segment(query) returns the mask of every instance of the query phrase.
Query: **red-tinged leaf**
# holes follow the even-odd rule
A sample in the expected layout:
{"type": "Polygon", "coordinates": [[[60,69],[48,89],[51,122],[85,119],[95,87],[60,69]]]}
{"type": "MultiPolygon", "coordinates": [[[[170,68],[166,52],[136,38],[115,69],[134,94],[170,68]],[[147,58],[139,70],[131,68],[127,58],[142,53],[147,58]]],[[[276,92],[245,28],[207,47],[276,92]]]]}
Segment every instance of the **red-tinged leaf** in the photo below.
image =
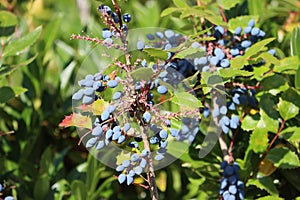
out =
{"type": "Polygon", "coordinates": [[[65,119],[58,125],[61,127],[67,127],[74,126],[83,128],[92,129],[92,123],[90,118],[77,113],[74,113],[68,116],[65,116],[65,119]]]}

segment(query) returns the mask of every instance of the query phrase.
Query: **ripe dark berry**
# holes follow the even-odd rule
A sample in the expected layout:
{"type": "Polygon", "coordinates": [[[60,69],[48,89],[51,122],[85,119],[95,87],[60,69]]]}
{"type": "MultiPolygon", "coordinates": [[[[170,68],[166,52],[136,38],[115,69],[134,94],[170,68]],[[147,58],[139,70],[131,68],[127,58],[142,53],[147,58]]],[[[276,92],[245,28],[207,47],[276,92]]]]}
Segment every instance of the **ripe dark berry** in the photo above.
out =
{"type": "Polygon", "coordinates": [[[129,23],[131,20],[131,15],[127,13],[126,12],[123,16],[123,20],[125,23],[129,23]]]}

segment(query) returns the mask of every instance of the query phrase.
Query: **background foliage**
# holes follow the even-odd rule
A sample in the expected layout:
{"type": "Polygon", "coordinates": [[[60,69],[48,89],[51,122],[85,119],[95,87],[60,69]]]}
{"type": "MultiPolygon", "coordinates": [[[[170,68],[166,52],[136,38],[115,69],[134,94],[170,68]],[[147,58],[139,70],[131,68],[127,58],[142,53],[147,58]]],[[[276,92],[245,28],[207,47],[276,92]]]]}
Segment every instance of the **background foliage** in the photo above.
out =
{"type": "MultiPolygon", "coordinates": [[[[17,199],[142,199],[149,196],[143,188],[136,186],[120,186],[115,179],[113,170],[104,166],[88,154],[83,145],[77,146],[78,136],[74,128],[62,129],[57,126],[66,114],[71,113],[71,95],[76,73],[81,63],[92,47],[88,42],[69,40],[71,34],[84,32],[90,35],[100,36],[102,28],[96,8],[100,2],[87,1],[88,9],[85,8],[83,1],[66,0],[62,1],[45,0],[25,1],[15,0],[11,1],[1,0],[0,22],[2,47],[0,69],[0,183],[6,182],[7,188],[2,192],[6,195],[11,194],[17,199]]],[[[256,114],[245,116],[242,127],[236,139],[233,153],[241,167],[240,178],[246,182],[246,198],[277,199],[293,199],[300,196],[299,140],[300,75],[299,63],[300,55],[300,38],[299,19],[300,2],[296,0],[237,0],[225,1],[219,0],[220,4],[224,8],[226,17],[232,19],[242,15],[250,15],[255,18],[259,18],[259,27],[267,33],[267,37],[276,37],[268,46],[276,48],[278,60],[269,76],[261,77],[260,83],[265,87],[258,95],[260,107],[256,114]],[[274,145],[267,155],[266,165],[260,168],[261,176],[256,174],[260,156],[264,153],[269,143],[275,136],[283,120],[285,125],[274,145]],[[266,124],[265,128],[259,127],[259,121],[266,124]]],[[[217,199],[221,174],[219,167],[222,157],[220,149],[217,145],[209,155],[202,159],[197,158],[197,144],[204,138],[202,133],[186,154],[173,164],[157,172],[157,183],[162,199],[217,199]]],[[[159,26],[181,31],[187,34],[195,34],[195,20],[191,15],[205,15],[201,13],[193,13],[191,7],[196,5],[197,1],[189,1],[185,4],[178,0],[170,1],[120,1],[120,6],[124,12],[132,13],[133,19],[129,28],[154,27],[159,26]]],[[[222,24],[217,3],[211,0],[199,0],[206,11],[205,19],[222,24]]],[[[253,81],[244,77],[243,82],[248,83],[253,81]]],[[[104,2],[111,6],[109,1],[104,2]]]]}

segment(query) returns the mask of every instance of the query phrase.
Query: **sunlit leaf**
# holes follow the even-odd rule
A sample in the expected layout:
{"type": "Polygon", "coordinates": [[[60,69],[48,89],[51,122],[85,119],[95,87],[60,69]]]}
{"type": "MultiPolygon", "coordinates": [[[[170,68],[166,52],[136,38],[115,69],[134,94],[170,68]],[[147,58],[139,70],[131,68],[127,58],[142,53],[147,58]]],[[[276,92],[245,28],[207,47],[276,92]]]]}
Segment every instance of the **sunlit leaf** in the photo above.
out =
{"type": "Polygon", "coordinates": [[[77,113],[72,113],[71,115],[67,116],[66,115],[64,120],[58,125],[61,127],[67,127],[74,126],[84,128],[91,129],[92,127],[92,122],[90,118],[77,113]]]}
{"type": "Polygon", "coordinates": [[[266,157],[268,159],[274,163],[274,166],[281,168],[286,169],[296,168],[300,166],[300,164],[298,156],[296,154],[286,147],[277,147],[279,148],[274,148],[269,151],[266,157]]]}

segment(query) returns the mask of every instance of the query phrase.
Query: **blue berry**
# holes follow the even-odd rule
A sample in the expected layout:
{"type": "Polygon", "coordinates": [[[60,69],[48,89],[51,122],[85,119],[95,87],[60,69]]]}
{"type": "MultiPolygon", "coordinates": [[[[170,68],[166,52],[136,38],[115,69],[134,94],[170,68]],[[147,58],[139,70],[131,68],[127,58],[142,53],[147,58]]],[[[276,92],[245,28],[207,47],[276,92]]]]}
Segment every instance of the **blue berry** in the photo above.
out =
{"type": "Polygon", "coordinates": [[[14,197],[10,196],[7,196],[3,199],[6,200],[14,200],[14,197]]]}
{"type": "Polygon", "coordinates": [[[83,97],[83,91],[85,90],[81,89],[79,90],[75,93],[73,94],[72,99],[75,100],[81,100],[83,97]]]}
{"type": "Polygon", "coordinates": [[[102,36],[104,39],[109,38],[113,35],[112,34],[111,31],[107,28],[103,28],[102,32],[102,36]]]}
{"type": "Polygon", "coordinates": [[[243,182],[239,180],[237,183],[237,187],[240,189],[244,189],[244,183],[243,182]]]}
{"type": "Polygon", "coordinates": [[[227,182],[227,178],[223,178],[221,181],[220,185],[220,189],[225,189],[227,187],[228,183],[227,182]]]}
{"type": "Polygon", "coordinates": [[[155,33],[156,37],[158,37],[159,39],[163,39],[164,38],[164,34],[161,32],[157,32],[155,33]]]}
{"type": "Polygon", "coordinates": [[[118,180],[120,184],[124,183],[126,179],[126,175],[125,174],[121,174],[118,176],[118,180]]]}
{"type": "Polygon", "coordinates": [[[224,115],[228,112],[226,111],[228,111],[226,106],[222,106],[220,109],[220,113],[224,115]]]}
{"type": "Polygon", "coordinates": [[[114,93],[112,98],[114,99],[112,100],[117,100],[121,98],[122,97],[122,93],[119,91],[118,91],[114,93]]]}
{"type": "Polygon", "coordinates": [[[2,184],[0,184],[0,192],[1,192],[3,188],[2,184]]]}
{"type": "Polygon", "coordinates": [[[162,154],[157,154],[154,159],[158,161],[162,160],[164,157],[162,154]]]}
{"type": "Polygon", "coordinates": [[[164,141],[160,141],[160,147],[165,149],[167,147],[168,143],[168,141],[166,140],[164,141]]]}
{"type": "Polygon", "coordinates": [[[110,139],[112,137],[113,133],[114,132],[110,129],[106,131],[105,137],[106,139],[110,139]]]}
{"type": "Polygon", "coordinates": [[[150,113],[149,112],[145,112],[143,115],[143,118],[146,123],[150,123],[152,117],[150,113]]]}
{"type": "Polygon", "coordinates": [[[100,140],[96,146],[96,150],[98,150],[102,149],[105,145],[106,144],[102,141],[101,142],[100,140]]]}
{"type": "Polygon", "coordinates": [[[139,175],[143,172],[143,168],[140,166],[138,166],[134,168],[134,170],[135,174],[139,175]]]}
{"type": "Polygon", "coordinates": [[[139,40],[137,43],[137,49],[139,50],[143,50],[145,46],[145,45],[144,41],[139,40]]]}
{"type": "Polygon", "coordinates": [[[159,133],[160,138],[165,139],[167,139],[168,135],[167,131],[163,130],[162,129],[159,133]]]}
{"type": "Polygon", "coordinates": [[[252,41],[246,40],[242,42],[241,45],[243,48],[247,48],[251,46],[252,43],[250,42],[252,41]]]}
{"type": "Polygon", "coordinates": [[[236,175],[231,175],[233,176],[230,176],[228,180],[231,185],[234,185],[236,183],[237,179],[236,175]]]}
{"type": "Polygon", "coordinates": [[[235,104],[232,102],[231,101],[228,105],[228,109],[231,110],[236,110],[235,104]]]}
{"type": "Polygon", "coordinates": [[[228,165],[227,161],[222,161],[221,165],[220,163],[220,168],[223,169],[225,169],[228,165]]]}
{"type": "Polygon", "coordinates": [[[122,135],[121,132],[114,132],[112,138],[112,140],[118,140],[121,135],[122,135]]]}
{"type": "Polygon", "coordinates": [[[90,148],[94,146],[96,144],[97,140],[97,138],[93,137],[95,138],[91,138],[87,141],[86,146],[86,148],[90,148]]]}
{"type": "Polygon", "coordinates": [[[152,34],[146,34],[147,39],[150,40],[154,40],[155,38],[156,37],[152,34]]]}
{"type": "Polygon", "coordinates": [[[124,135],[121,135],[118,139],[117,143],[120,144],[124,142],[126,138],[124,135]]]}
{"type": "Polygon", "coordinates": [[[132,156],[131,154],[131,161],[134,162],[138,161],[140,158],[141,157],[137,154],[135,152],[132,156]]]}
{"type": "Polygon", "coordinates": [[[116,80],[110,80],[107,84],[108,87],[113,88],[117,87],[118,83],[116,80]]]}
{"type": "Polygon", "coordinates": [[[94,98],[89,96],[84,96],[82,100],[82,103],[88,105],[93,103],[94,102],[94,98]]]}
{"type": "Polygon", "coordinates": [[[122,172],[124,170],[124,166],[123,165],[119,165],[118,167],[117,165],[116,171],[118,172],[122,172]]]}
{"type": "Polygon", "coordinates": [[[141,157],[145,157],[148,156],[149,152],[148,150],[144,149],[141,154],[143,156],[141,157]]]}
{"type": "Polygon", "coordinates": [[[220,26],[216,26],[215,29],[216,30],[218,31],[223,35],[225,32],[224,28],[220,26]]]}
{"type": "Polygon", "coordinates": [[[97,126],[93,129],[92,134],[92,135],[96,136],[100,136],[101,135],[103,131],[101,126],[97,126]]]}
{"type": "Polygon", "coordinates": [[[209,60],[211,65],[216,66],[219,62],[219,61],[218,57],[214,56],[209,59],[211,60],[209,60]]]}
{"type": "Polygon", "coordinates": [[[206,118],[208,118],[210,114],[210,109],[208,107],[204,107],[203,112],[203,116],[206,118]]]}
{"type": "Polygon", "coordinates": [[[218,48],[215,48],[214,53],[216,57],[220,60],[222,60],[225,56],[225,54],[222,49],[218,48]]]}
{"type": "Polygon", "coordinates": [[[123,128],[123,131],[126,132],[130,129],[130,124],[128,123],[126,123],[123,128]]]}
{"type": "Polygon", "coordinates": [[[132,176],[128,175],[126,177],[127,181],[127,185],[131,185],[129,184],[133,183],[134,180],[132,176]]]}
{"type": "Polygon", "coordinates": [[[130,160],[125,160],[122,162],[122,166],[124,166],[126,168],[130,166],[130,160]]]}
{"type": "Polygon", "coordinates": [[[251,35],[255,36],[259,35],[260,31],[260,29],[256,27],[254,27],[251,31],[251,35]]]}
{"type": "Polygon", "coordinates": [[[175,35],[174,31],[170,30],[166,30],[165,33],[166,38],[170,38],[174,36],[175,35]]]}
{"type": "Polygon", "coordinates": [[[159,139],[156,137],[151,137],[150,140],[150,144],[155,144],[159,142],[159,139]]]}
{"type": "Polygon", "coordinates": [[[179,130],[177,129],[172,128],[170,131],[171,136],[176,137],[178,136],[179,130]]]}
{"type": "Polygon", "coordinates": [[[236,194],[237,193],[237,189],[236,185],[230,185],[228,191],[232,194],[236,194]]]}
{"type": "Polygon", "coordinates": [[[235,56],[239,55],[240,52],[239,49],[231,49],[230,51],[231,55],[235,56]]]}
{"type": "Polygon", "coordinates": [[[222,62],[220,64],[222,68],[226,68],[230,66],[230,61],[228,59],[224,59],[220,61],[222,62]]]}
{"type": "Polygon", "coordinates": [[[263,31],[261,29],[258,36],[261,37],[263,37],[267,34],[263,31]]]}
{"type": "Polygon", "coordinates": [[[268,53],[272,55],[275,55],[276,51],[275,49],[270,49],[272,50],[268,50],[268,53]]]}
{"type": "Polygon", "coordinates": [[[252,28],[252,27],[249,26],[245,28],[244,31],[245,34],[249,34],[251,32],[252,28]]]}
{"type": "Polygon", "coordinates": [[[108,120],[110,116],[110,113],[109,112],[105,110],[101,115],[101,120],[104,121],[108,120]]]}
{"type": "Polygon", "coordinates": [[[125,23],[129,23],[131,20],[131,15],[127,13],[126,12],[123,16],[123,20],[125,23]]]}
{"type": "Polygon", "coordinates": [[[161,85],[157,87],[157,92],[161,94],[165,94],[169,91],[168,90],[165,86],[161,85]]]}
{"type": "Polygon", "coordinates": [[[249,20],[248,25],[250,27],[254,27],[255,23],[254,19],[250,19],[252,20],[249,20]]]}
{"type": "Polygon", "coordinates": [[[86,87],[88,88],[84,89],[83,93],[88,96],[90,96],[94,95],[94,89],[91,87],[86,87]]]}
{"type": "Polygon", "coordinates": [[[139,166],[143,168],[145,168],[147,164],[147,163],[146,159],[142,158],[140,163],[139,166]]]}
{"type": "Polygon", "coordinates": [[[225,169],[224,171],[224,175],[227,176],[231,176],[234,172],[234,168],[232,166],[228,165],[225,169]]]}
{"type": "Polygon", "coordinates": [[[114,12],[111,14],[111,16],[115,23],[119,23],[119,19],[117,14],[114,12]]]}
{"type": "Polygon", "coordinates": [[[234,34],[238,35],[241,34],[242,30],[242,27],[237,27],[234,32],[234,34]]]}

